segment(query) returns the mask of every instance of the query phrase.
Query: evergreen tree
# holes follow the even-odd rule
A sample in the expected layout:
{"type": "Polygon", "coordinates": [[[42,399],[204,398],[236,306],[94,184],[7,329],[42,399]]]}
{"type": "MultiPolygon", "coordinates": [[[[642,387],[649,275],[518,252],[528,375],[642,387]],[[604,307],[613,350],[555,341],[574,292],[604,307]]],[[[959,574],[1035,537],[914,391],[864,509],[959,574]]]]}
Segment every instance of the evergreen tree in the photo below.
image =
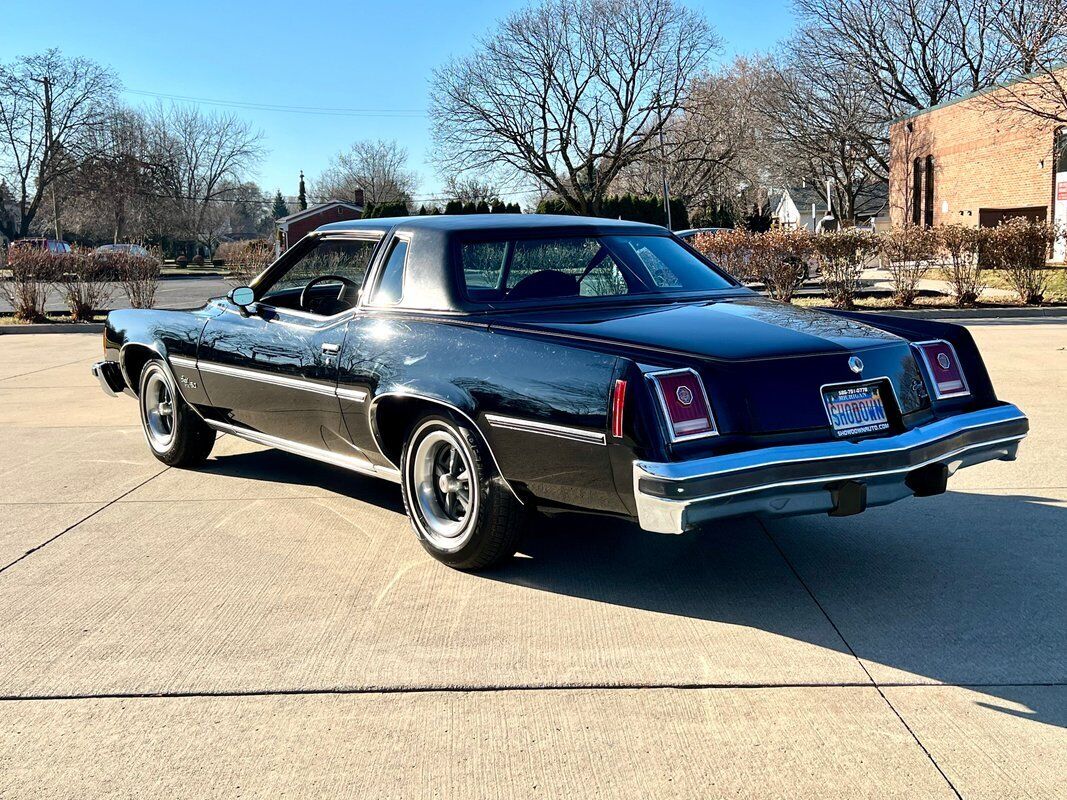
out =
{"type": "Polygon", "coordinates": [[[279,189],[277,190],[273,201],[271,213],[275,220],[289,215],[290,211],[279,189]]]}
{"type": "Polygon", "coordinates": [[[463,208],[463,204],[458,200],[449,200],[445,207],[444,213],[447,215],[455,215],[464,213],[463,208]]]}

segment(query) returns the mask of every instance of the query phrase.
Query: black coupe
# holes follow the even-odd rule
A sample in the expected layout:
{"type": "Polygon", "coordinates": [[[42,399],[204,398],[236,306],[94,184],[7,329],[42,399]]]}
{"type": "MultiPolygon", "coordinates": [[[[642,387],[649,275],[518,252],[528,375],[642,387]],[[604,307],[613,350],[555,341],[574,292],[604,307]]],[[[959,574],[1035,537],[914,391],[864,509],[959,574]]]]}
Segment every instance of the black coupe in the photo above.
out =
{"type": "Polygon", "coordinates": [[[1012,460],[1029,424],[1018,408],[998,400],[974,343],[965,328],[937,322],[869,314],[816,312],[773,302],[748,290],[662,227],[602,219],[498,214],[366,220],[325,225],[287,251],[249,285],[194,310],[118,310],[109,314],[104,335],[105,359],[92,367],[106,392],[135,395],[148,445],[157,458],[172,466],[193,467],[209,456],[218,430],[399,484],[419,541],[434,557],[461,570],[487,567],[513,555],[530,511],[577,510],[630,517],[649,532],[678,533],[733,515],[855,514],[871,506],[945,491],[947,478],[962,467],[993,459],[1012,460]]]}

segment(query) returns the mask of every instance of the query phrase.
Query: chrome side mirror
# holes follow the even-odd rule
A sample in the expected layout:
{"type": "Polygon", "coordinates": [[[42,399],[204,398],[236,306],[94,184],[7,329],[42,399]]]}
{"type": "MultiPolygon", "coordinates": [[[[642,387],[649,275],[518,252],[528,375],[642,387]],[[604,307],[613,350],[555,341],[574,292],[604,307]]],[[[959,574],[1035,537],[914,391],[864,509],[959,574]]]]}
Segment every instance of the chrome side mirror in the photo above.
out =
{"type": "Polygon", "coordinates": [[[233,289],[229,294],[229,299],[236,305],[242,308],[245,308],[255,302],[255,296],[252,288],[246,286],[242,286],[233,289]]]}

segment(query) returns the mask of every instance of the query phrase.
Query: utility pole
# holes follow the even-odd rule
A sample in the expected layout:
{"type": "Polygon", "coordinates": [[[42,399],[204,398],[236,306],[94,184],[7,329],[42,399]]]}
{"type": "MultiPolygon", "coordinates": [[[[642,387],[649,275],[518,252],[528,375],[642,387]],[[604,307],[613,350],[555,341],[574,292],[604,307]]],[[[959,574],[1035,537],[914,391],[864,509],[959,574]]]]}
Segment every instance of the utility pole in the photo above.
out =
{"type": "MultiPolygon", "coordinates": [[[[33,82],[42,83],[44,95],[44,103],[43,107],[46,145],[45,166],[49,167],[55,156],[54,151],[52,120],[53,116],[52,105],[52,82],[48,75],[40,78],[32,78],[33,82]]],[[[62,241],[62,235],[57,197],[53,178],[51,188],[55,234],[56,241],[62,241]]]]}
{"type": "Polygon", "coordinates": [[[655,100],[657,104],[659,113],[659,141],[661,152],[661,174],[664,211],[667,229],[672,230],[672,224],[670,207],[669,188],[667,173],[665,145],[663,110],[657,93],[655,100]]]}

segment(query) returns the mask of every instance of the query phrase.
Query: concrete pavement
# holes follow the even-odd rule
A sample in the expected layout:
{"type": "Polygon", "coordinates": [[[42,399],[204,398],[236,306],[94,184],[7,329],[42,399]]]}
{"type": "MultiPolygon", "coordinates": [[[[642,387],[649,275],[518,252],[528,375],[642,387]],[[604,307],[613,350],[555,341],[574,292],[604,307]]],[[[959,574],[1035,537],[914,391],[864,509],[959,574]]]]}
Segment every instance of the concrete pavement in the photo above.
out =
{"type": "Polygon", "coordinates": [[[748,519],[684,538],[645,534],[624,523],[587,518],[557,520],[537,530],[525,552],[503,571],[470,576],[443,568],[422,552],[406,525],[396,487],[224,437],[204,470],[169,470],[148,455],[130,398],[106,399],[87,372],[101,345],[98,335],[0,337],[0,797],[164,796],[545,797],[1062,797],[1067,795],[1067,543],[1067,323],[1029,321],[972,326],[999,392],[1031,413],[1033,430],[1016,463],[983,465],[956,476],[946,496],[909,501],[844,520],[822,517],[765,524],[748,519]]]}

